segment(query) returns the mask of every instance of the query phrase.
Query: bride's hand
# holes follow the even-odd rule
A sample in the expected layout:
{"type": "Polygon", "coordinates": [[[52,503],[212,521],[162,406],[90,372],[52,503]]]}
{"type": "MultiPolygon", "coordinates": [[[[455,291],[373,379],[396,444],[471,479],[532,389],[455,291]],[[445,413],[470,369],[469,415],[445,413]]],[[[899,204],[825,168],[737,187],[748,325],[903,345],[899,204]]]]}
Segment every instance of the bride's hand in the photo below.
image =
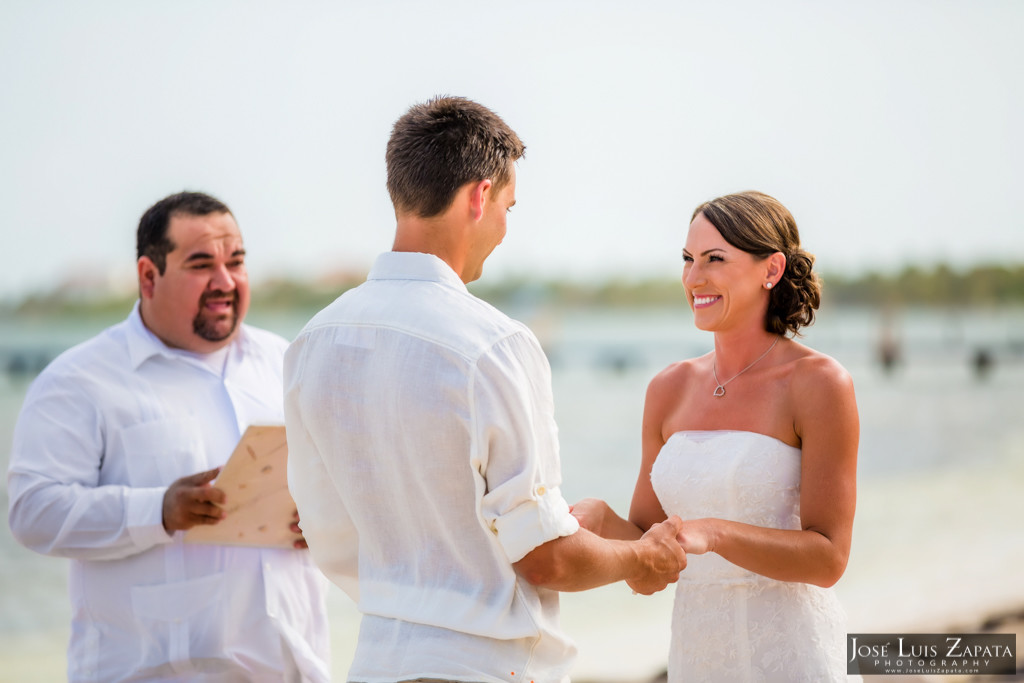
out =
{"type": "Polygon", "coordinates": [[[601,536],[604,523],[605,515],[611,510],[605,501],[594,498],[586,498],[570,506],[570,512],[578,521],[581,527],[601,536]]]}
{"type": "Polygon", "coordinates": [[[683,521],[682,529],[677,536],[678,541],[688,555],[699,555],[714,551],[714,532],[712,520],[705,519],[683,521]]]}

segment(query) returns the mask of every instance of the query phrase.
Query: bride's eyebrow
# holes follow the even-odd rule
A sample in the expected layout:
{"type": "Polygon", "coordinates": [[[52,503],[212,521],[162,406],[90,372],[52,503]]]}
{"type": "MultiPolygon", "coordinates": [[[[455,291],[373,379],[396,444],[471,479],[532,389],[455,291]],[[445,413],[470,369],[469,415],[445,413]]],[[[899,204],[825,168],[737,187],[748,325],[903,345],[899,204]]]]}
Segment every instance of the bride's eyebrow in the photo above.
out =
{"type": "MultiPolygon", "coordinates": [[[[725,250],[720,248],[712,248],[701,252],[700,256],[706,256],[714,252],[720,252],[725,253],[725,250]]],[[[683,255],[691,255],[689,251],[685,248],[683,248],[683,255]]]]}

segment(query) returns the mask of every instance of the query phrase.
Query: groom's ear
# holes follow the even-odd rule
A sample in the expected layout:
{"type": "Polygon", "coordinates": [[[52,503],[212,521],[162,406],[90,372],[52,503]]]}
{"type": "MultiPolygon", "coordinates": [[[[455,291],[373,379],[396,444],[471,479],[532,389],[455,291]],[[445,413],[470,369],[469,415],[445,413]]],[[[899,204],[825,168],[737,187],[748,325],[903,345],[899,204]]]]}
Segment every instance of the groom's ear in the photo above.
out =
{"type": "Polygon", "coordinates": [[[472,186],[469,197],[470,203],[470,213],[474,222],[478,221],[482,219],[486,202],[490,200],[490,191],[493,185],[491,179],[485,179],[478,182],[472,186]]]}

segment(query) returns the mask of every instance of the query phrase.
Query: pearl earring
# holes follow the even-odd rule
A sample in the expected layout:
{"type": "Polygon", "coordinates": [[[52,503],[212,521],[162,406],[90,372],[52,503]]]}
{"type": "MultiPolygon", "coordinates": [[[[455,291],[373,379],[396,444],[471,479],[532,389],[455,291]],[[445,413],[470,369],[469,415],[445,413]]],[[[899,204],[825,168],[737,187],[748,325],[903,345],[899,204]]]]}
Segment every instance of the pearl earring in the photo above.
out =
{"type": "Polygon", "coordinates": [[[770,290],[773,286],[773,284],[772,282],[768,282],[766,283],[765,284],[765,288],[770,290]]]}

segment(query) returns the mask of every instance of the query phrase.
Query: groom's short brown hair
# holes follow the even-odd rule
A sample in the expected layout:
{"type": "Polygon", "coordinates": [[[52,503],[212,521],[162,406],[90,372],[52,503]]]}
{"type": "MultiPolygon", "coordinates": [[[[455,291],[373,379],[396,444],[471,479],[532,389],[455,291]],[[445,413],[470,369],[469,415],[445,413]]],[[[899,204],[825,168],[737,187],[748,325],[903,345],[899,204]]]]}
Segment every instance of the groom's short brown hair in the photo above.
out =
{"type": "Polygon", "coordinates": [[[439,215],[450,206],[458,189],[469,182],[491,179],[495,188],[500,188],[511,180],[513,163],[524,155],[525,146],[514,131],[493,111],[466,98],[442,96],[414,106],[395,123],[387,147],[386,157],[388,190],[397,213],[414,213],[423,218],[439,215]]]}

